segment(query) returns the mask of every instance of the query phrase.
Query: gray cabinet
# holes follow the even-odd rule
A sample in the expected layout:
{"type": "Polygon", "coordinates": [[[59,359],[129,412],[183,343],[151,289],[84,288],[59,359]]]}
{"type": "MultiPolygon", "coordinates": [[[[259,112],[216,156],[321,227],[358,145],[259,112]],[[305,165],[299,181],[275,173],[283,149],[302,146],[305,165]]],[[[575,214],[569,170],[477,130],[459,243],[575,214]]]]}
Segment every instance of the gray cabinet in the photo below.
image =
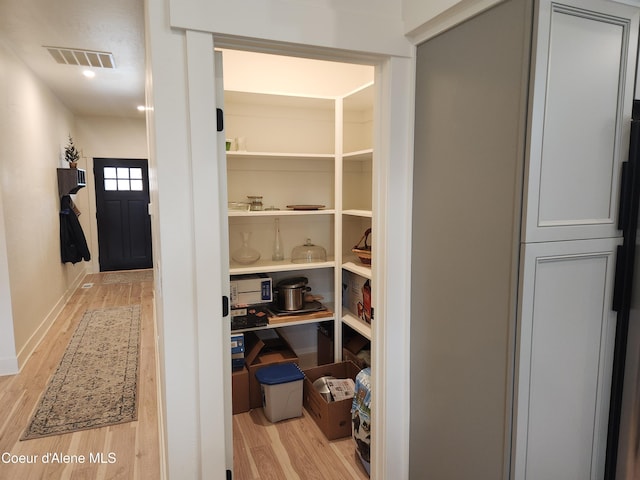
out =
{"type": "Polygon", "coordinates": [[[411,344],[411,408],[410,473],[431,478],[520,479],[601,479],[604,469],[615,317],[611,309],[616,246],[622,241],[616,226],[621,165],[627,155],[637,45],[638,9],[617,2],[581,0],[557,4],[550,1],[508,0],[418,46],[417,58],[412,267],[411,344]]]}
{"type": "Polygon", "coordinates": [[[612,309],[616,246],[622,243],[621,231],[617,229],[618,199],[622,164],[628,155],[630,122],[635,72],[638,23],[638,10],[607,1],[568,2],[562,5],[542,0],[537,7],[534,40],[525,188],[519,308],[517,328],[516,387],[512,473],[514,479],[602,479],[604,474],[616,316],[612,309]]]}
{"type": "Polygon", "coordinates": [[[622,243],[619,238],[526,243],[522,249],[521,290],[518,343],[517,395],[514,437],[513,479],[603,479],[616,319],[616,314],[611,309],[616,246],[622,243]]]}
{"type": "Polygon", "coordinates": [[[541,1],[538,8],[531,84],[533,96],[530,105],[529,141],[524,239],[528,242],[620,236],[616,226],[621,164],[627,156],[636,57],[637,23],[627,7],[604,1],[573,2],[580,7],[541,1]]]}

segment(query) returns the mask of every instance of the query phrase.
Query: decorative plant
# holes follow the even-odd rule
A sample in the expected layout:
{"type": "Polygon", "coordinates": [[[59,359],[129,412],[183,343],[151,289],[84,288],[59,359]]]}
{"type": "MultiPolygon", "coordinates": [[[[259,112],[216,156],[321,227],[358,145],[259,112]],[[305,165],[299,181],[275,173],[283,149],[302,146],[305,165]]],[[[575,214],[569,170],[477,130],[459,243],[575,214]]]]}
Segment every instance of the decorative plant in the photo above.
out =
{"type": "Polygon", "coordinates": [[[68,144],[65,148],[65,160],[71,164],[76,164],[80,156],[73,142],[71,135],[69,133],[69,140],[68,144]]]}

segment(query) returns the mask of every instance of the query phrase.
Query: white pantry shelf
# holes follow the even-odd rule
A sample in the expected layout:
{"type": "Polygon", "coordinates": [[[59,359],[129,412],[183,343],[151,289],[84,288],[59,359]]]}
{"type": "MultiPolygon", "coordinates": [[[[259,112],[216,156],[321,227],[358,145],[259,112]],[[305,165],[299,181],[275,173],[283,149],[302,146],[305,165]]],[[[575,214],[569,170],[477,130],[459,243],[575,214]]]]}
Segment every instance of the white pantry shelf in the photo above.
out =
{"type": "Polygon", "coordinates": [[[342,321],[354,330],[369,340],[371,340],[372,336],[371,329],[371,325],[367,323],[350,313],[346,313],[342,318],[342,321]]]}
{"type": "Polygon", "coordinates": [[[343,159],[348,160],[371,160],[373,153],[373,149],[366,149],[362,150],[349,152],[343,154],[343,159]]]}
{"type": "Polygon", "coordinates": [[[302,210],[285,209],[281,210],[267,210],[257,211],[235,210],[228,210],[228,217],[264,217],[287,216],[298,216],[321,215],[330,215],[335,214],[335,209],[302,210]]]}
{"type": "Polygon", "coordinates": [[[253,264],[249,265],[242,265],[235,262],[231,261],[230,266],[230,275],[239,275],[261,273],[293,271],[310,270],[314,269],[333,268],[335,265],[333,258],[328,258],[326,262],[302,263],[291,263],[290,259],[286,259],[281,261],[264,260],[260,260],[253,264]]]}
{"type": "Polygon", "coordinates": [[[371,279],[371,267],[364,265],[360,263],[356,260],[352,261],[346,261],[342,266],[343,269],[351,272],[368,279],[371,279]]]}
{"type": "Polygon", "coordinates": [[[269,324],[264,326],[238,329],[236,330],[232,330],[232,334],[240,333],[250,331],[273,329],[298,325],[303,325],[335,320],[335,316],[332,310],[330,308],[326,311],[316,312],[312,314],[291,315],[283,318],[278,318],[277,316],[269,317],[269,324]]]}
{"type": "Polygon", "coordinates": [[[226,153],[228,158],[247,158],[258,159],[262,158],[264,159],[283,158],[306,159],[323,159],[334,160],[336,155],[329,153],[307,153],[273,152],[261,152],[239,151],[227,151],[226,153]]]}
{"type": "Polygon", "coordinates": [[[343,210],[343,215],[362,217],[368,218],[372,218],[372,211],[370,210],[350,209],[346,209],[348,210],[343,210]]]}

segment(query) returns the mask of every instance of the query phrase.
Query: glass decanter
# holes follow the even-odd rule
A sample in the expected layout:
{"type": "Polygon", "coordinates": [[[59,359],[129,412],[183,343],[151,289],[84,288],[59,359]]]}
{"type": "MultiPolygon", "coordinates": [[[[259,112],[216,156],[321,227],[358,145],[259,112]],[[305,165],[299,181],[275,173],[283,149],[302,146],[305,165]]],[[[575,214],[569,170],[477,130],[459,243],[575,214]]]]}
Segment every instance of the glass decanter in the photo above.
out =
{"type": "Polygon", "coordinates": [[[260,253],[256,249],[252,248],[249,244],[251,237],[251,232],[241,232],[240,234],[242,238],[242,245],[231,254],[232,259],[238,263],[243,264],[251,264],[256,262],[260,257],[260,253]]]}

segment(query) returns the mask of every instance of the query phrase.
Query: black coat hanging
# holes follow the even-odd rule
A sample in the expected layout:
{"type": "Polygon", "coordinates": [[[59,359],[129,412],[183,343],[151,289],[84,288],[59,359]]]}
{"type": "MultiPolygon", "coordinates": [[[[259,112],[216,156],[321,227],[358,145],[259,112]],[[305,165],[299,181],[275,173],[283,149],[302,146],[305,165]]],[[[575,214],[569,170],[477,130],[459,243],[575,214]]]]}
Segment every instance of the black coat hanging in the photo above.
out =
{"type": "Polygon", "coordinates": [[[82,260],[90,261],[90,254],[84,234],[77,216],[72,207],[71,197],[68,195],[61,196],[60,227],[61,259],[63,263],[70,262],[74,264],[82,260]]]}

